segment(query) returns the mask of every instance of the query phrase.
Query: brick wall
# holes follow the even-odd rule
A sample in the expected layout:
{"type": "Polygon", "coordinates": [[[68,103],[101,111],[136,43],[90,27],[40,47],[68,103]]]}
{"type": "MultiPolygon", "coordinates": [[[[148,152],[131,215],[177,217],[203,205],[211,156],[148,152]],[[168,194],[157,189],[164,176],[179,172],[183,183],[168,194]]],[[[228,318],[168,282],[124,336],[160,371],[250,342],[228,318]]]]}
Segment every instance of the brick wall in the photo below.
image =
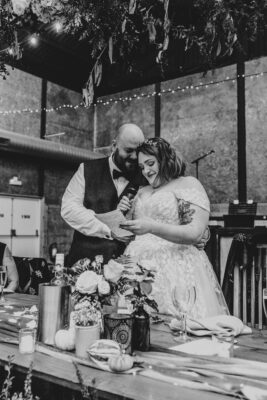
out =
{"type": "MultiPolygon", "coordinates": [[[[236,74],[235,66],[229,66],[209,73],[204,77],[200,74],[161,83],[161,88],[167,90],[179,87],[184,88],[201,83],[203,88],[181,90],[175,93],[161,94],[161,135],[172,143],[177,149],[183,153],[188,163],[188,174],[196,175],[195,166],[190,162],[212,148],[215,152],[199,163],[199,177],[207,190],[215,209],[217,204],[237,198],[237,103],[236,84],[230,79],[226,82],[205,86],[212,81],[221,81],[236,74]]],[[[154,136],[155,128],[155,98],[151,95],[154,90],[154,84],[133,91],[129,91],[102,98],[104,102],[112,98],[132,98],[136,95],[135,100],[113,102],[88,109],[81,107],[76,109],[66,108],[47,113],[46,134],[52,134],[65,132],[63,136],[47,139],[53,141],[89,149],[105,147],[110,145],[120,125],[126,122],[135,122],[141,127],[148,138],[154,136]],[[136,98],[145,93],[150,97],[136,98]]],[[[72,231],[60,217],[60,201],[65,188],[76,167],[53,163],[41,163],[27,157],[0,152],[0,192],[5,193],[38,196],[38,185],[39,163],[44,169],[44,194],[47,212],[46,219],[46,247],[56,240],[60,251],[67,253],[71,241],[72,231]],[[8,184],[9,178],[18,174],[23,183],[22,187],[13,187],[8,184]]],[[[267,75],[257,78],[246,78],[247,165],[248,189],[248,197],[262,203],[266,202],[267,175],[266,170],[267,138],[266,129],[267,75]]],[[[40,108],[41,94],[41,79],[14,69],[7,81],[0,81],[0,110],[4,110],[29,108],[35,110],[40,108]]],[[[40,135],[40,112],[22,112],[6,116],[0,115],[0,128],[36,137],[40,135]]],[[[81,95],[48,82],[47,107],[57,107],[64,104],[79,104],[82,100],[81,95]]],[[[267,57],[246,63],[246,73],[263,72],[267,57]]]]}

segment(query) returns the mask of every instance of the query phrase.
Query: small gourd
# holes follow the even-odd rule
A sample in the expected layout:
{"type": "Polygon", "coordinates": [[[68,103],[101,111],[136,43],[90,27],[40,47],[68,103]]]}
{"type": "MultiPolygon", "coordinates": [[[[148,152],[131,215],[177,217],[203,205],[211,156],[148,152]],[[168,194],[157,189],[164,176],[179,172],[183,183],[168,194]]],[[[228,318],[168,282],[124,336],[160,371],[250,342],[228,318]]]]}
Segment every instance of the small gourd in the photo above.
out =
{"type": "Polygon", "coordinates": [[[58,331],[57,331],[55,335],[55,343],[56,347],[62,350],[66,350],[69,351],[74,349],[75,347],[75,331],[72,329],[62,329],[58,331]]]}
{"type": "Polygon", "coordinates": [[[133,357],[127,354],[121,354],[119,355],[113,356],[108,359],[108,365],[112,371],[117,372],[121,372],[126,371],[132,368],[134,363],[134,361],[133,357]]]}

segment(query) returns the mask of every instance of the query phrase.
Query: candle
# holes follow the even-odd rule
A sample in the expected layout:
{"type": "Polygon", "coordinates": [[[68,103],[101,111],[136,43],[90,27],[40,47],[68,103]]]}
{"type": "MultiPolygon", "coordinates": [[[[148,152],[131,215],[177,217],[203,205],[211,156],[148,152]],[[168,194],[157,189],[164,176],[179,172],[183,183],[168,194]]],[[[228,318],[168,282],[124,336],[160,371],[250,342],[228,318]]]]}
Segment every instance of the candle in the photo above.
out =
{"type": "Polygon", "coordinates": [[[30,329],[26,328],[24,329],[20,329],[19,334],[19,349],[20,353],[24,354],[28,354],[33,353],[35,349],[36,331],[35,329],[30,329]]]}

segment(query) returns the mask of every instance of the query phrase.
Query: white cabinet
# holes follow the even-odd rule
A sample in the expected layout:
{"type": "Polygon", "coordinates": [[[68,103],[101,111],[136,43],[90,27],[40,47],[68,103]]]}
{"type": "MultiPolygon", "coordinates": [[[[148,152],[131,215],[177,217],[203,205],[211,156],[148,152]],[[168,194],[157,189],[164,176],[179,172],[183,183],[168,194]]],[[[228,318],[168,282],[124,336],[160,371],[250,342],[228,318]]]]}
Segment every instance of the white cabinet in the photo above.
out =
{"type": "Polygon", "coordinates": [[[11,234],[12,224],[12,199],[8,197],[1,197],[0,200],[0,235],[8,236],[11,234]]]}
{"type": "Polygon", "coordinates": [[[40,200],[23,198],[13,198],[13,226],[14,232],[16,236],[26,236],[24,235],[38,236],[40,233],[40,200]]]}
{"type": "Polygon", "coordinates": [[[6,243],[11,250],[13,256],[30,257],[40,257],[42,252],[42,237],[43,203],[44,205],[43,199],[36,198],[0,196],[0,241],[6,243]]]}

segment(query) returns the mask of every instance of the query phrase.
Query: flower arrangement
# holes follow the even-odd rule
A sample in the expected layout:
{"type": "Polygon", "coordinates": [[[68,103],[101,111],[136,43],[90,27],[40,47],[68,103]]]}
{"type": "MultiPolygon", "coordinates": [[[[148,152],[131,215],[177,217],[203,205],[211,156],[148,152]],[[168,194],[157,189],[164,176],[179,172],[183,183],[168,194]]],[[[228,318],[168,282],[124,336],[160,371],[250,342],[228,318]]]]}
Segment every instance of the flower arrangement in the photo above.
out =
{"type": "Polygon", "coordinates": [[[73,314],[72,315],[73,320],[76,326],[90,326],[98,324],[101,320],[101,310],[99,306],[99,303],[95,300],[91,302],[89,300],[85,300],[75,305],[73,314]]]}
{"type": "Polygon", "coordinates": [[[124,296],[132,303],[134,308],[141,304],[145,304],[157,311],[157,304],[149,295],[154,277],[153,267],[148,260],[143,262],[142,266],[132,261],[130,257],[126,256],[122,256],[116,260],[111,259],[107,264],[103,265],[103,256],[96,256],[94,262],[86,258],[78,261],[68,270],[68,282],[74,286],[74,290],[72,296],[75,303],[75,315],[74,317],[75,323],[81,325],[90,324],[90,320],[94,321],[99,317],[101,309],[105,305],[112,305],[112,299],[116,296],[124,296]]]}

